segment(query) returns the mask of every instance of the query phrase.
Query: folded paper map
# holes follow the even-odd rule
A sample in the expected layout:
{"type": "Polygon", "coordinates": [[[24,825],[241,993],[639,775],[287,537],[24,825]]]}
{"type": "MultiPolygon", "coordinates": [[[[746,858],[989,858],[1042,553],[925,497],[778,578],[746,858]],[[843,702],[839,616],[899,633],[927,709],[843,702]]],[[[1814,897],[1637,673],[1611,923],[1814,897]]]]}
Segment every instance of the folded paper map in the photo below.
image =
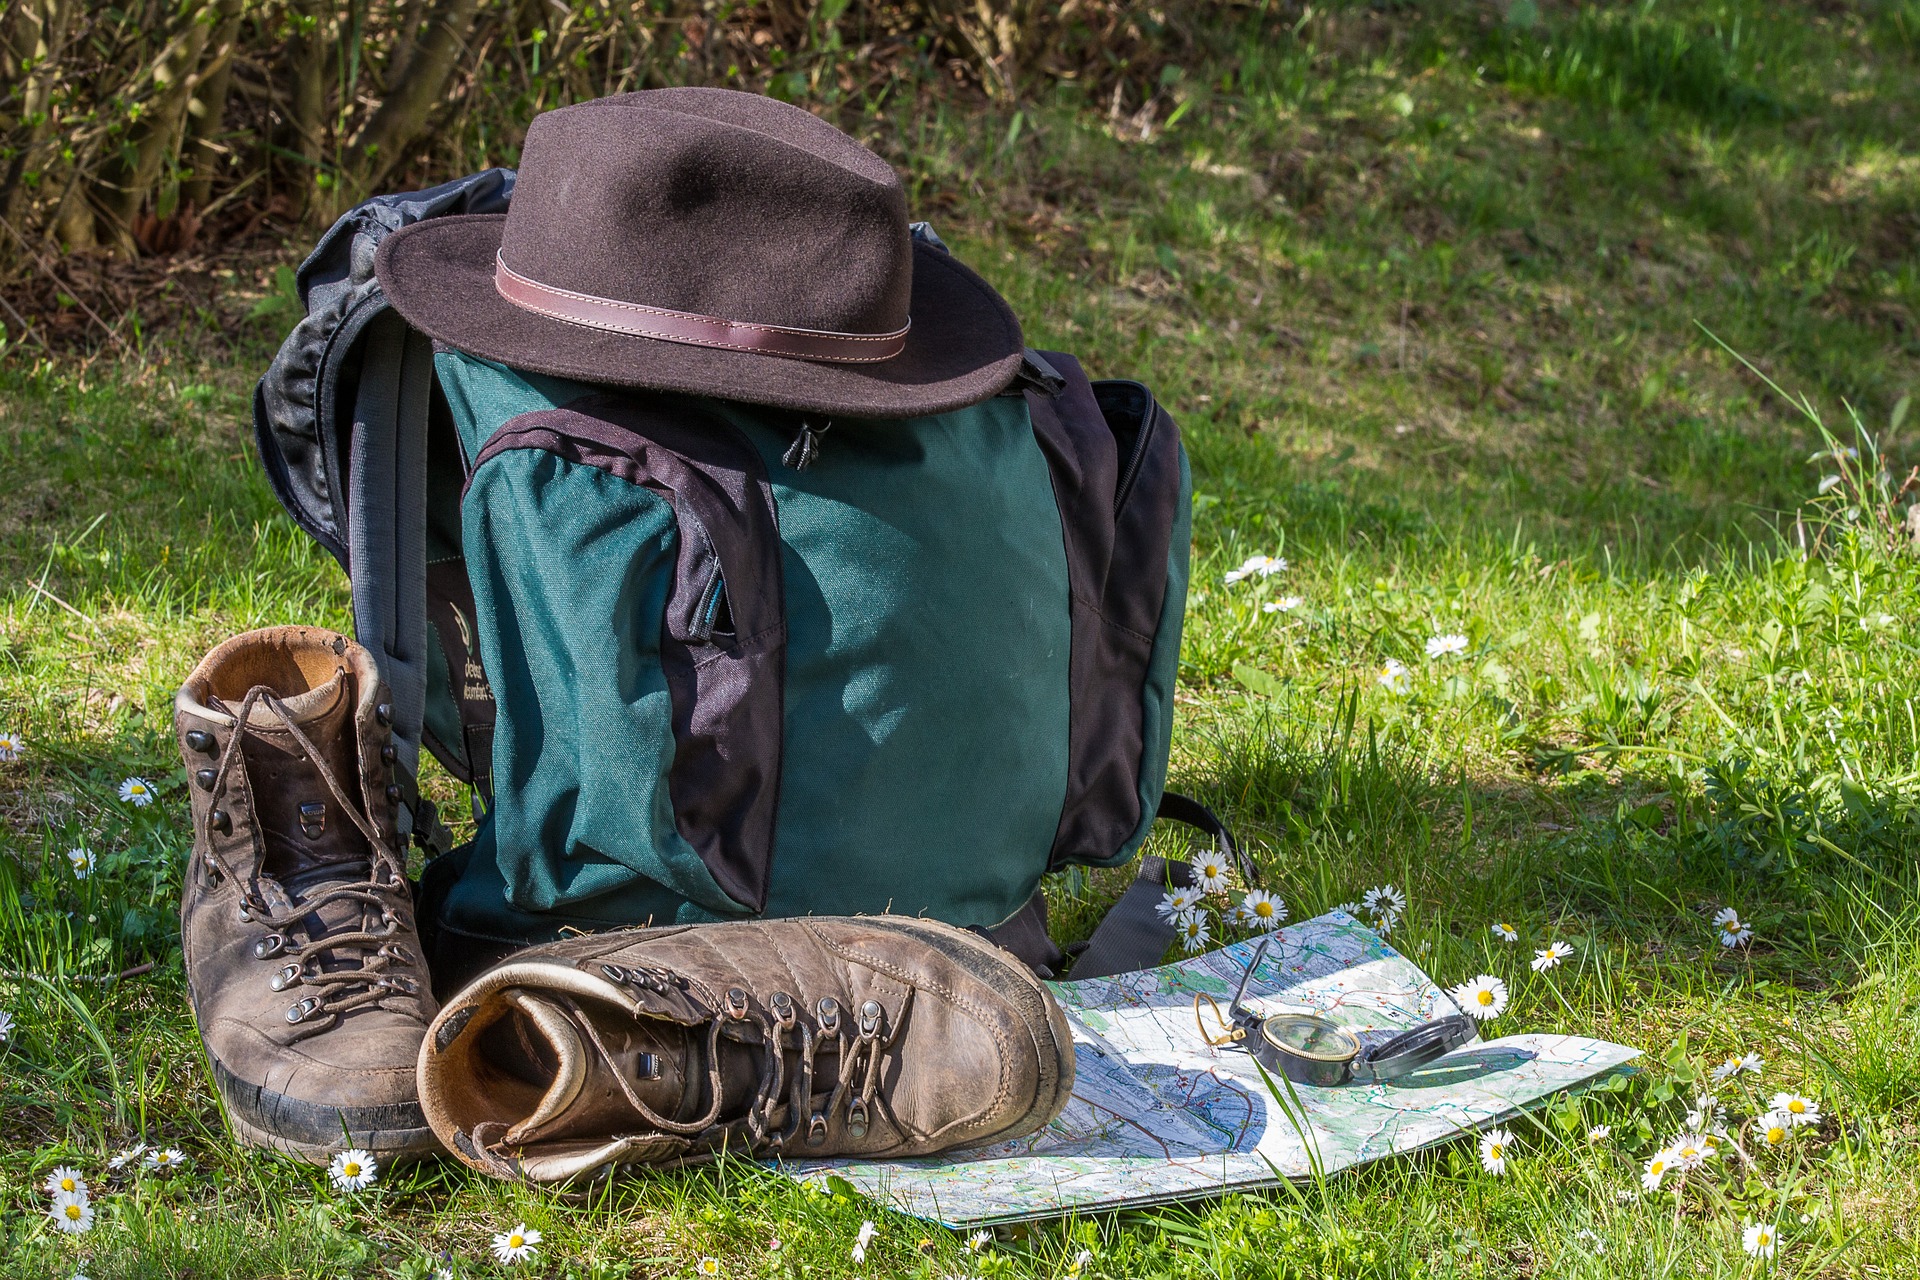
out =
{"type": "MultiPolygon", "coordinates": [[[[1489,1126],[1555,1094],[1594,1082],[1637,1056],[1637,1050],[1575,1036],[1528,1034],[1474,1042],[1392,1083],[1319,1088],[1265,1082],[1247,1051],[1208,1045],[1195,1016],[1194,995],[1206,994],[1226,1008],[1259,944],[1253,939],[1179,963],[1111,978],[1050,984],[1073,1028],[1077,1076],[1072,1098],[1056,1121],[1028,1137],[930,1158],[890,1162],[826,1161],[787,1164],[784,1171],[807,1182],[841,1177],[868,1196],[914,1215],[958,1227],[1159,1204],[1313,1176],[1315,1162],[1326,1174],[1441,1142],[1466,1130],[1489,1126]]],[[[1446,993],[1417,966],[1356,920],[1337,912],[1283,929],[1251,976],[1243,1004],[1259,1014],[1310,1010],[1342,1024],[1369,1042],[1457,1011],[1446,993]]]]}

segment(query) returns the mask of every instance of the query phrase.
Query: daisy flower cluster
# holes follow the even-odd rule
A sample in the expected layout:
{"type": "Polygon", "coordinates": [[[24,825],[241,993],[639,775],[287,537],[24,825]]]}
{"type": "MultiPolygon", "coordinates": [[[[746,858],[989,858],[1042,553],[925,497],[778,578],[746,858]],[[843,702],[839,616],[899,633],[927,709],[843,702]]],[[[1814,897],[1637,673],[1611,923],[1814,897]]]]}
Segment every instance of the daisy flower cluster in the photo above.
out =
{"type": "Polygon", "coordinates": [[[96,1218],[87,1181],[78,1170],[69,1166],[59,1166],[49,1173],[43,1185],[45,1192],[51,1199],[48,1215],[52,1225],[58,1231],[68,1234],[83,1234],[92,1230],[96,1218]]]}
{"type": "Polygon", "coordinates": [[[1229,930],[1238,930],[1246,934],[1271,933],[1287,918],[1287,906],[1279,896],[1260,890],[1249,890],[1234,904],[1234,876],[1226,858],[1216,851],[1196,856],[1190,864],[1191,884],[1168,891],[1156,908],[1162,919],[1172,923],[1186,953],[1199,953],[1217,938],[1224,940],[1229,930]]]}
{"type": "MultiPolygon", "coordinates": [[[[92,1189],[85,1175],[75,1167],[62,1165],[50,1171],[42,1185],[51,1202],[47,1211],[51,1226],[58,1232],[75,1235],[89,1233],[95,1225],[96,1215],[92,1189]]],[[[186,1165],[188,1157],[177,1148],[152,1146],[142,1142],[107,1159],[108,1181],[129,1170],[165,1177],[186,1165]]]]}
{"type": "MultiPolygon", "coordinates": [[[[1244,581],[1259,581],[1287,571],[1291,566],[1283,556],[1256,554],[1246,558],[1239,567],[1229,571],[1222,577],[1225,585],[1231,586],[1244,581]]],[[[1262,613],[1271,615],[1291,612],[1305,602],[1299,595],[1283,595],[1271,600],[1262,602],[1259,609],[1262,613]]]]}
{"type": "MultiPolygon", "coordinates": [[[[1392,695],[1397,697],[1409,695],[1413,689],[1413,676],[1411,670],[1397,658],[1388,658],[1375,673],[1375,682],[1392,695]]],[[[1465,655],[1472,645],[1468,635],[1456,633],[1436,633],[1428,638],[1424,646],[1426,657],[1432,661],[1465,655]]]]}
{"type": "Polygon", "coordinates": [[[1291,566],[1283,556],[1256,554],[1246,558],[1239,567],[1226,573],[1223,579],[1224,583],[1230,586],[1249,579],[1267,578],[1286,571],[1291,566]]]}
{"type": "Polygon", "coordinates": [[[1406,909],[1407,900],[1403,892],[1390,883],[1369,889],[1358,902],[1350,901],[1339,904],[1334,910],[1343,912],[1366,924],[1383,937],[1388,936],[1398,924],[1406,909]]]}

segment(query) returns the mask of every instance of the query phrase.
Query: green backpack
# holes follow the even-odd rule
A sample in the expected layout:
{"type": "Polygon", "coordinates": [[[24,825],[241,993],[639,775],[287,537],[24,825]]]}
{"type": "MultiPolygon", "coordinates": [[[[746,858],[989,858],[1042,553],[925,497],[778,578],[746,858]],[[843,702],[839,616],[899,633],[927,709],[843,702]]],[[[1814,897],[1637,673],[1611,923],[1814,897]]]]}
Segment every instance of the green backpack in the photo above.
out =
{"type": "MultiPolygon", "coordinates": [[[[1157,813],[1199,824],[1237,861],[1230,837],[1200,806],[1164,793],[1189,556],[1190,476],[1176,425],[1140,383],[1089,380],[1071,356],[1033,352],[1008,392],[959,411],[908,420],[827,419],[711,399],[606,389],[523,372],[422,341],[379,298],[370,245],[411,217],[470,211],[512,191],[497,171],[349,212],[301,269],[308,319],[290,336],[256,397],[256,433],[276,491],[302,524],[335,549],[353,580],[357,629],[387,673],[406,767],[422,742],[476,789],[477,838],[427,864],[420,912],[438,986],[522,944],[570,931],[745,917],[898,912],[981,928],[1047,971],[1063,959],[1046,937],[1041,877],[1069,865],[1116,866],[1136,855],[1157,813]]],[[[1139,886],[1101,928],[1075,976],[1152,964],[1173,936],[1150,908],[1186,868],[1149,858],[1139,886]]],[[[415,834],[433,846],[440,829],[406,773],[415,834]]]]}

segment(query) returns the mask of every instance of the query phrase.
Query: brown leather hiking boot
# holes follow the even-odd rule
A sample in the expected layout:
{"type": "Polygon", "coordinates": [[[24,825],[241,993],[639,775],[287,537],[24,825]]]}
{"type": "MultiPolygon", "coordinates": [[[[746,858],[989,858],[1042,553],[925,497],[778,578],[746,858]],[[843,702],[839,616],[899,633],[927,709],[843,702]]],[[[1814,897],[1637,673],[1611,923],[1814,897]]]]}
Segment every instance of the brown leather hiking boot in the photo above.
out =
{"type": "Polygon", "coordinates": [[[175,724],[191,785],[195,838],[182,901],[182,941],[191,998],[215,1080],[239,1139],[319,1162],[352,1145],[390,1162],[439,1149],[418,1105],[414,1068],[425,1030],[436,1011],[420,952],[396,815],[386,695],[370,653],[345,636],[318,628],[276,627],[240,635],[217,646],[195,669],[176,698],[175,724]]]}
{"type": "Polygon", "coordinates": [[[1019,961],[973,933],[926,920],[884,916],[753,921],[636,930],[569,939],[520,952],[449,999],[419,1057],[422,1104],[438,1137],[467,1164],[498,1176],[550,1183],[616,1165],[687,1163],[727,1150],[758,1155],[907,1157],[1016,1137],[1048,1123],[1065,1104],[1075,1075],[1067,1022],[1048,991],[1019,961]]]}

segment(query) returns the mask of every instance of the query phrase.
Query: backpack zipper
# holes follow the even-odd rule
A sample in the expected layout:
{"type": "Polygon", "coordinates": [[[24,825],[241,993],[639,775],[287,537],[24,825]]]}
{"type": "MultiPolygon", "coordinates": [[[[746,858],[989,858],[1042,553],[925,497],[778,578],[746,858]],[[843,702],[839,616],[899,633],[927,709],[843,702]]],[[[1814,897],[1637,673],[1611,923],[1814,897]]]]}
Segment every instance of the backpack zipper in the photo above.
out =
{"type": "Polygon", "coordinates": [[[1142,384],[1141,389],[1147,400],[1147,410],[1116,493],[1113,511],[1116,517],[1124,507],[1141,471],[1160,411],[1156,401],[1142,384]]]}
{"type": "Polygon", "coordinates": [[[822,421],[817,427],[811,418],[802,417],[797,435],[782,456],[782,464],[795,471],[804,471],[816,461],[819,454],[820,442],[832,425],[830,419],[822,421]]]}

